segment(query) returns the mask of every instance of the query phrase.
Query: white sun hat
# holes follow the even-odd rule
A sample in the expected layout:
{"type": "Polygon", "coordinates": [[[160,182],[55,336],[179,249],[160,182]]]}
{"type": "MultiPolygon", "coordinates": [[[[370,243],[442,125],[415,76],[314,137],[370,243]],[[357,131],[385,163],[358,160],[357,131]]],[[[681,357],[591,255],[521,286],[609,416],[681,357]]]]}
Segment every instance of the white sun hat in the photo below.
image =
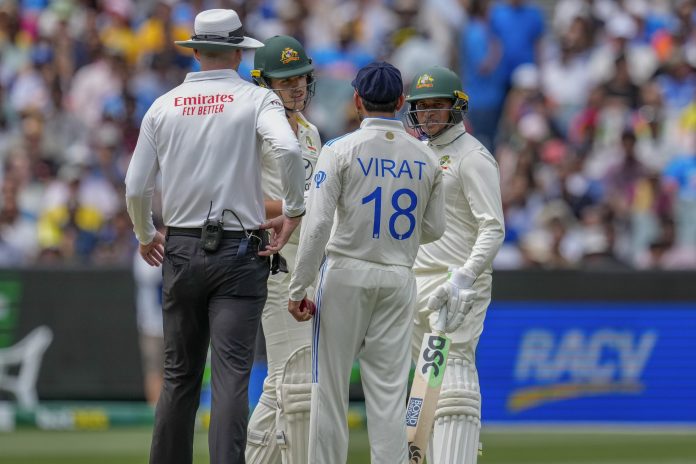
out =
{"type": "Polygon", "coordinates": [[[263,43],[255,39],[245,36],[241,21],[238,15],[234,10],[228,9],[211,9],[203,11],[196,16],[194,23],[194,34],[190,40],[174,42],[179,46],[203,50],[212,50],[223,51],[232,48],[236,48],[253,49],[263,47],[263,43]]]}

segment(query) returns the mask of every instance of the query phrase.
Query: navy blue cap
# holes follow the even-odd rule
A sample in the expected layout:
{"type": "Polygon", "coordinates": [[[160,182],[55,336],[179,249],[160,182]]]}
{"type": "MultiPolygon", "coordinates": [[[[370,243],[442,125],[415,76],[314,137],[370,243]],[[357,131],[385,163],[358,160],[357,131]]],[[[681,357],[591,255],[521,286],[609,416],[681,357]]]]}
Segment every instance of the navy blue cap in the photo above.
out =
{"type": "Polygon", "coordinates": [[[373,62],[360,69],[351,84],[361,98],[372,103],[389,103],[395,101],[403,92],[403,84],[400,71],[388,62],[373,62]]]}

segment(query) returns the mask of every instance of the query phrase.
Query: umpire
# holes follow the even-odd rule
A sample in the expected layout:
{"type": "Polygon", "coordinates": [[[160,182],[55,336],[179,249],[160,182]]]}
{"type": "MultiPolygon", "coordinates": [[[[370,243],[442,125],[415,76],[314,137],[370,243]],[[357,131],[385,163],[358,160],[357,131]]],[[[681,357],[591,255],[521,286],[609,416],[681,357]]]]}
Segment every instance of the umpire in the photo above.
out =
{"type": "Polygon", "coordinates": [[[215,464],[244,463],[248,409],[247,391],[255,338],[266,297],[270,254],[281,248],[304,214],[304,168],[298,143],[287,121],[281,100],[272,92],[242,80],[237,73],[244,49],[260,48],[263,44],[244,35],[238,14],[232,10],[215,9],[201,12],[194,20],[195,36],[176,44],[193,49],[202,71],[189,73],[182,84],[156,100],[143,119],[139,139],[126,176],[126,201],[143,259],[152,266],[163,264],[163,308],[165,353],[163,389],[157,405],[150,458],[150,464],[191,464],[193,433],[207,351],[211,344],[212,400],[209,436],[210,463],[215,464]],[[283,215],[264,225],[264,201],[261,186],[260,147],[263,140],[270,144],[280,165],[284,194],[283,215]],[[167,229],[167,239],[155,230],[151,217],[152,197],[158,172],[162,182],[162,213],[167,229]],[[269,244],[263,229],[272,227],[275,233],[269,244]]]}

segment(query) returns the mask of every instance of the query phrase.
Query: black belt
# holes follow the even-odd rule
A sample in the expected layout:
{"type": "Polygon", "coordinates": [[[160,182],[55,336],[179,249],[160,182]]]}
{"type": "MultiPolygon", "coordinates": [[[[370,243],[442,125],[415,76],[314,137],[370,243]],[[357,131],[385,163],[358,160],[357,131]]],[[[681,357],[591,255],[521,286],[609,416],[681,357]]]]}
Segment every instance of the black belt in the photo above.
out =
{"type": "MultiPolygon", "coordinates": [[[[201,238],[202,228],[190,228],[168,227],[167,230],[167,236],[181,236],[201,238]]],[[[241,239],[245,238],[249,235],[253,235],[257,237],[261,237],[261,230],[240,231],[224,230],[222,238],[227,239],[241,239]]]]}

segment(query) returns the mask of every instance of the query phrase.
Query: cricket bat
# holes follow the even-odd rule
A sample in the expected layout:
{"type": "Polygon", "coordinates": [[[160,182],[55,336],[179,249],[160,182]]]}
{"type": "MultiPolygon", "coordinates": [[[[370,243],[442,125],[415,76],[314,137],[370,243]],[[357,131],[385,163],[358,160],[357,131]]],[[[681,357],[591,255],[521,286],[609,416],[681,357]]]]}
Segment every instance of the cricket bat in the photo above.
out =
{"type": "Polygon", "coordinates": [[[407,408],[406,418],[409,459],[410,464],[419,464],[423,463],[433,427],[439,397],[451,341],[444,333],[444,329],[446,322],[447,309],[443,306],[439,311],[438,319],[433,328],[434,332],[426,333],[423,339],[417,363],[407,408]]]}

